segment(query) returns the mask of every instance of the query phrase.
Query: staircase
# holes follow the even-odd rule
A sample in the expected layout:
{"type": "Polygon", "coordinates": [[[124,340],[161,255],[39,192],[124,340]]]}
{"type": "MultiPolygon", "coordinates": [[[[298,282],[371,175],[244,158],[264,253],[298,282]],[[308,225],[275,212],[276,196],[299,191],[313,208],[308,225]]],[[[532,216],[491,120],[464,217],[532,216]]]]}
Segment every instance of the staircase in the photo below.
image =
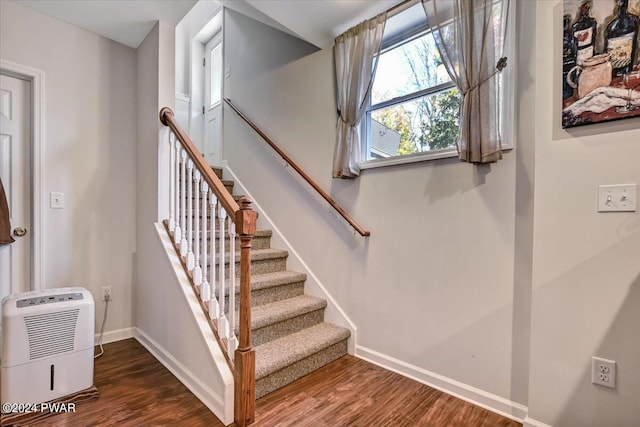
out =
{"type": "MultiPolygon", "coordinates": [[[[324,310],[327,304],[325,300],[304,294],[305,274],[286,269],[288,251],[271,248],[271,230],[257,230],[253,237],[251,255],[251,290],[252,302],[251,319],[252,341],[256,354],[255,378],[256,382],[256,399],[261,397],[290,383],[346,354],[350,330],[324,322],[324,310]]],[[[221,180],[227,189],[232,195],[234,182],[229,180],[221,180]]],[[[235,310],[239,309],[239,288],[236,289],[235,310]]],[[[216,175],[221,179],[223,174],[221,169],[213,168],[216,175]]],[[[224,306],[229,307],[228,291],[224,306]]],[[[239,239],[234,250],[239,251],[239,239]]],[[[243,196],[233,196],[238,201],[243,196]]]]}

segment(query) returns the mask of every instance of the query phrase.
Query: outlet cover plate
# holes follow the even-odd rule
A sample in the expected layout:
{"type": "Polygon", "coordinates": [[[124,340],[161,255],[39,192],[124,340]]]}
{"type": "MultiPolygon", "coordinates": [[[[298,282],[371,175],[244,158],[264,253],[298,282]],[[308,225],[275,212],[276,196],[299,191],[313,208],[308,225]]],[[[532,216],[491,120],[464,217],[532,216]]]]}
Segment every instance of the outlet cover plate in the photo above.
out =
{"type": "Polygon", "coordinates": [[[632,184],[600,185],[598,193],[598,212],[635,212],[637,203],[637,184],[632,184]]]}
{"type": "Polygon", "coordinates": [[[616,385],[616,363],[615,361],[593,356],[592,359],[592,383],[598,385],[615,389],[616,385]]]}

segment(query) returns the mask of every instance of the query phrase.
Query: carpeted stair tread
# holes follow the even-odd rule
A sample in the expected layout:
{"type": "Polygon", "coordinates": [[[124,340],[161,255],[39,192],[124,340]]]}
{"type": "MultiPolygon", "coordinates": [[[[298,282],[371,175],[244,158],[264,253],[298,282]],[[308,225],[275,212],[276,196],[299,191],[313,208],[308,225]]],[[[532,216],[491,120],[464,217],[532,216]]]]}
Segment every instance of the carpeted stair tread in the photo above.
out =
{"type": "Polygon", "coordinates": [[[314,311],[323,309],[328,305],[325,300],[305,295],[291,298],[252,308],[251,319],[251,326],[252,330],[258,329],[296,317],[314,311]]]}
{"type": "MultiPolygon", "coordinates": [[[[256,249],[251,251],[251,261],[257,261],[284,258],[288,257],[288,250],[270,249],[256,249]]],[[[235,251],[236,264],[240,262],[241,255],[240,251],[235,251]]],[[[228,264],[230,259],[230,254],[225,252],[225,263],[228,264]]],[[[218,260],[216,260],[216,264],[219,264],[218,260]]]]}
{"type": "Polygon", "coordinates": [[[321,351],[326,348],[343,340],[348,339],[350,335],[350,330],[327,323],[321,323],[270,342],[255,347],[256,355],[256,380],[262,379],[273,373],[321,351]]]}
{"type": "MultiPolygon", "coordinates": [[[[256,291],[269,288],[293,283],[304,282],[306,279],[306,274],[287,270],[274,272],[258,274],[253,274],[251,277],[251,290],[256,291]]],[[[227,279],[225,289],[225,295],[228,295],[229,283],[227,279]]],[[[236,285],[236,294],[240,294],[240,286],[236,285]]]]}
{"type": "MultiPolygon", "coordinates": [[[[272,230],[271,230],[265,229],[267,230],[258,230],[254,233],[253,238],[260,237],[272,237],[272,230]]],[[[216,240],[219,240],[219,225],[220,224],[216,223],[216,240]]],[[[211,231],[209,227],[207,230],[207,238],[210,238],[211,231]]],[[[225,239],[228,239],[228,230],[225,226],[225,239]]],[[[239,240],[240,238],[238,234],[236,234],[236,240],[239,240]]]]}

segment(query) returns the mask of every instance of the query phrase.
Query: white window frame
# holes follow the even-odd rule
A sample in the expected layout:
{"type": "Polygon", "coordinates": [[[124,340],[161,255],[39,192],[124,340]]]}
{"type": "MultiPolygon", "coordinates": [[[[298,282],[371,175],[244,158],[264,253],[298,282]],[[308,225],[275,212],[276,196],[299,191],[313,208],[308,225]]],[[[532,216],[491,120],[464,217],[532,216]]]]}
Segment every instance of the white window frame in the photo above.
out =
{"type": "MultiPolygon", "coordinates": [[[[361,170],[435,160],[458,157],[457,147],[446,149],[422,152],[377,159],[367,159],[370,148],[370,134],[371,112],[380,109],[399,104],[428,95],[438,93],[456,86],[453,82],[445,83],[375,104],[374,109],[370,103],[360,126],[362,159],[359,165],[361,170]]],[[[504,96],[502,126],[502,151],[510,151],[514,148],[515,128],[514,124],[515,114],[515,87],[516,63],[515,46],[516,42],[515,35],[515,22],[517,2],[513,0],[509,9],[508,26],[504,52],[508,59],[508,65],[502,72],[504,85],[504,96]]],[[[429,29],[421,28],[409,28],[393,40],[388,41],[381,50],[381,54],[410,42],[426,34],[429,29]]]]}

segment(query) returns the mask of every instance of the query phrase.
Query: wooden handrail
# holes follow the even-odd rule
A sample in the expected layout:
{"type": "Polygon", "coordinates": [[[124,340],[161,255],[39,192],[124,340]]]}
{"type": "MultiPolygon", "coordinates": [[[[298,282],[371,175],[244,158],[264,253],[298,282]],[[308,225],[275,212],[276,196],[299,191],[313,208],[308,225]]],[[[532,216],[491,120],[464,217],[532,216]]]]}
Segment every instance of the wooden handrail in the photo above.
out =
{"type": "Polygon", "coordinates": [[[370,231],[364,229],[327,193],[310,177],[281,149],[254,123],[233,104],[229,98],[224,98],[225,102],[257,133],[264,139],[266,143],[272,147],[300,176],[320,194],[361,236],[370,236],[370,231]]]}
{"type": "MultiPolygon", "coordinates": [[[[222,182],[213,171],[190,138],[184,131],[177,122],[173,112],[169,107],[165,107],[160,110],[160,121],[172,130],[183,147],[187,152],[189,157],[193,161],[195,166],[200,172],[203,178],[218,198],[229,215],[233,214],[234,218],[240,210],[240,208],[234,199],[225,188],[222,182]]],[[[240,225],[236,221],[236,227],[241,230],[240,225]]]]}
{"type": "MultiPolygon", "coordinates": [[[[240,200],[241,207],[226,189],[220,178],[215,174],[193,142],[176,121],[173,111],[166,106],[159,112],[160,120],[164,125],[169,127],[209,188],[215,195],[224,210],[233,220],[241,242],[240,259],[240,296],[238,328],[239,332],[239,346],[235,349],[233,364],[227,356],[227,351],[223,352],[234,373],[234,423],[241,427],[252,423],[255,417],[255,350],[252,346],[251,331],[251,242],[256,230],[257,213],[251,209],[251,199],[244,197],[240,200]]],[[[207,317],[218,342],[229,347],[229,341],[220,339],[215,326],[208,313],[207,317]]],[[[198,294],[197,286],[193,275],[188,275],[194,290],[198,294]]],[[[190,271],[185,258],[179,257],[186,272],[190,271]]],[[[224,252],[220,253],[220,268],[224,269],[224,252]]],[[[205,314],[209,310],[200,298],[198,299],[205,314]]],[[[212,226],[210,238],[214,241],[215,227],[212,226]]],[[[176,252],[181,253],[178,245],[173,241],[176,252]]],[[[171,236],[170,223],[166,222],[167,230],[171,236]]],[[[221,299],[224,291],[224,282],[220,291],[221,299]]],[[[202,234],[206,236],[206,227],[202,234]]],[[[221,234],[222,246],[224,238],[221,234]]],[[[199,211],[193,216],[198,217],[199,211]]],[[[234,288],[228,292],[235,292],[234,288]]],[[[236,250],[233,246],[230,251],[236,250]]],[[[234,310],[233,306],[228,310],[234,310]]]]}

